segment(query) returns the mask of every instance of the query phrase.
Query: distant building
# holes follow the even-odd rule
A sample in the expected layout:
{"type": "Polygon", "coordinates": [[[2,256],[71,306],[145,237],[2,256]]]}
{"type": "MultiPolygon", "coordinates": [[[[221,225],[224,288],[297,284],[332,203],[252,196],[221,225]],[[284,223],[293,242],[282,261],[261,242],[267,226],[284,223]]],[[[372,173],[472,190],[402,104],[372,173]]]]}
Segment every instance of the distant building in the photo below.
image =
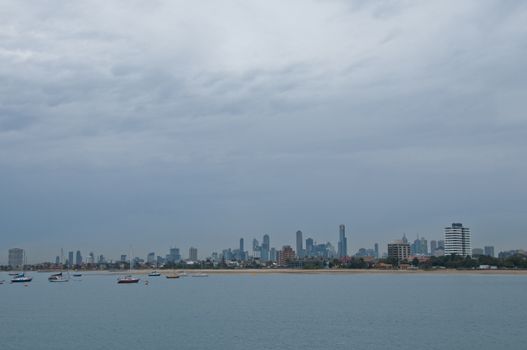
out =
{"type": "Polygon", "coordinates": [[[302,231],[298,230],[296,233],[296,249],[297,257],[299,258],[303,258],[304,254],[303,248],[303,244],[302,231]]]}
{"type": "Polygon", "coordinates": [[[166,261],[170,263],[176,263],[180,261],[181,261],[181,257],[179,248],[170,248],[169,253],[166,257],[166,261]]]}
{"type": "Polygon", "coordinates": [[[152,252],[147,255],[147,264],[151,266],[156,265],[157,261],[155,252],[152,252]]]}
{"type": "Polygon", "coordinates": [[[81,250],[77,250],[76,255],[76,259],[75,264],[79,266],[82,265],[83,261],[82,255],[80,251],[81,250]]]}
{"type": "Polygon", "coordinates": [[[277,253],[278,253],[276,249],[277,248],[271,248],[270,251],[270,261],[275,262],[277,261],[277,253]]]}
{"type": "Polygon", "coordinates": [[[12,267],[13,268],[19,268],[23,267],[25,254],[23,249],[19,248],[13,248],[8,250],[8,265],[12,267]]]}
{"type": "Polygon", "coordinates": [[[378,259],[380,258],[379,245],[380,244],[376,243],[374,245],[375,258],[378,259]]]}
{"type": "Polygon", "coordinates": [[[474,257],[483,256],[484,254],[484,250],[481,248],[473,248],[472,251],[472,256],[474,257]]]}
{"type": "Polygon", "coordinates": [[[60,264],[60,257],[58,256],[56,256],[55,260],[55,264],[58,265],[60,264]]]}
{"type": "Polygon", "coordinates": [[[419,236],[411,245],[411,254],[414,255],[419,255],[424,256],[428,255],[428,245],[427,240],[423,237],[419,238],[419,236]]]}
{"type": "Polygon", "coordinates": [[[285,247],[284,245],[282,249],[279,253],[278,262],[279,265],[284,266],[288,264],[290,262],[294,261],[295,257],[295,253],[291,246],[287,245],[285,247]]]}
{"type": "Polygon", "coordinates": [[[197,261],[198,259],[198,252],[197,248],[191,247],[189,249],[189,260],[192,261],[197,261]]]}
{"type": "Polygon", "coordinates": [[[269,235],[265,234],[263,237],[263,239],[261,249],[261,256],[262,261],[269,261],[270,245],[270,239],[269,235]]]}
{"type": "Polygon", "coordinates": [[[495,255],[494,246],[485,246],[484,249],[484,255],[491,257],[495,257],[495,255]]]}
{"type": "Polygon", "coordinates": [[[348,256],[347,249],[348,248],[347,243],[347,239],[345,235],[345,225],[341,224],[339,227],[339,233],[338,252],[338,257],[341,258],[348,256]]]}
{"type": "Polygon", "coordinates": [[[394,258],[398,260],[396,261],[401,261],[406,260],[409,258],[410,254],[410,246],[406,241],[406,243],[402,240],[398,241],[396,241],[392,243],[388,244],[388,258],[394,258]]]}
{"type": "Polygon", "coordinates": [[[435,240],[431,240],[430,243],[430,254],[433,255],[434,255],[435,251],[438,247],[437,245],[437,241],[435,240]]]}
{"type": "Polygon", "coordinates": [[[127,255],[123,254],[120,256],[120,262],[123,263],[127,262],[127,255]]]}
{"type": "Polygon", "coordinates": [[[444,228],[445,241],[445,245],[444,247],[445,251],[445,255],[457,255],[465,257],[472,255],[470,229],[467,227],[463,227],[462,223],[454,223],[449,227],[444,228]]]}
{"type": "Polygon", "coordinates": [[[71,267],[74,263],[74,252],[72,251],[71,250],[68,254],[68,266],[71,267]]]}
{"type": "Polygon", "coordinates": [[[306,241],[305,256],[310,257],[312,256],[314,248],[314,240],[311,238],[307,238],[306,241]]]}
{"type": "Polygon", "coordinates": [[[374,249],[372,249],[360,248],[355,254],[354,256],[359,258],[364,257],[375,257],[376,255],[376,253],[374,249]]]}

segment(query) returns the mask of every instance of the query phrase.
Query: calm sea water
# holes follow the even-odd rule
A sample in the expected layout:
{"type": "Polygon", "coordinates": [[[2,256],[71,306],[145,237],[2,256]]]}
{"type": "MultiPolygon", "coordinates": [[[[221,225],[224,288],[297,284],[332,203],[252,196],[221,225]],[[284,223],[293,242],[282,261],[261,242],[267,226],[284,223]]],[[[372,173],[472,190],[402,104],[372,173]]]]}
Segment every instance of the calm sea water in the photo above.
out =
{"type": "MultiPolygon", "coordinates": [[[[116,285],[116,276],[85,275],[79,280],[66,283],[48,283],[46,274],[33,273],[34,280],[29,286],[5,284],[0,286],[0,349],[9,349],[180,349],[407,349],[417,347],[427,349],[492,349],[525,348],[527,344],[527,276],[483,275],[418,275],[409,274],[335,275],[326,274],[314,275],[212,275],[207,278],[183,278],[172,280],[161,277],[150,277],[148,285],[116,285]]],[[[0,279],[10,280],[8,274],[1,274],[0,279]]]]}

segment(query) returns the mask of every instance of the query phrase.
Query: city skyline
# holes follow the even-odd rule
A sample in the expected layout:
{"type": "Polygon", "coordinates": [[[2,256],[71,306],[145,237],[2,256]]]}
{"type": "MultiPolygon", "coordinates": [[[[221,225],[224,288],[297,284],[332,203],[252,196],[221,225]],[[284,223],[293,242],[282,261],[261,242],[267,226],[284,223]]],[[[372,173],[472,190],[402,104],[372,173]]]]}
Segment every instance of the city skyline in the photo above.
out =
{"type": "Polygon", "coordinates": [[[470,225],[475,246],[493,245],[499,250],[527,246],[526,189],[527,119],[524,114],[527,46],[527,3],[473,0],[429,2],[301,1],[219,2],[162,1],[126,4],[110,2],[91,6],[81,1],[58,7],[39,1],[6,2],[0,16],[0,259],[5,260],[8,247],[23,246],[32,257],[45,258],[58,255],[57,247],[99,251],[103,246],[107,255],[118,255],[131,246],[143,249],[142,255],[174,245],[208,251],[245,236],[249,240],[269,233],[273,245],[295,245],[295,231],[335,244],[334,225],[350,224],[350,253],[360,247],[371,247],[376,240],[384,245],[400,235],[441,237],[444,225],[457,221],[470,225]]]}
{"type": "MultiPolygon", "coordinates": [[[[408,255],[414,256],[418,255],[431,256],[436,255],[436,249],[441,248],[440,255],[461,254],[461,252],[471,256],[474,251],[481,251],[480,255],[494,256],[496,251],[508,251],[518,249],[523,249],[523,247],[509,247],[509,249],[499,249],[488,243],[471,245],[470,233],[466,239],[467,245],[460,252],[452,248],[452,232],[463,229],[463,233],[470,232],[469,228],[460,223],[454,223],[445,228],[442,236],[428,238],[418,234],[415,240],[407,238],[406,232],[402,234],[402,239],[397,238],[384,243],[376,241],[368,246],[352,247],[347,242],[346,225],[342,224],[338,225],[338,237],[336,241],[328,240],[320,240],[315,236],[307,235],[303,238],[303,232],[299,230],[295,233],[292,244],[280,244],[274,245],[270,244],[270,235],[264,233],[261,245],[257,237],[252,238],[252,249],[244,250],[244,243],[245,237],[240,237],[236,244],[228,247],[228,243],[214,248],[210,251],[204,251],[192,245],[188,247],[177,244],[166,246],[154,252],[141,246],[136,254],[132,252],[132,246],[128,247],[130,255],[120,253],[116,255],[92,249],[84,249],[84,254],[89,254],[88,258],[83,258],[81,250],[76,250],[74,261],[73,257],[74,251],[69,251],[63,247],[59,248],[60,254],[55,256],[58,262],[72,261],[79,266],[80,262],[97,262],[102,259],[109,261],[124,261],[132,257],[143,259],[145,255],[147,260],[160,257],[169,259],[178,260],[189,260],[193,261],[206,259],[228,249],[236,260],[243,260],[256,257],[264,261],[276,260],[276,252],[287,246],[292,246],[296,257],[312,256],[314,245],[329,244],[334,258],[372,256],[379,258],[390,254],[390,245],[405,244],[408,248],[408,255]],[[345,237],[345,249],[340,246],[343,237],[345,237]],[[188,255],[181,253],[188,248],[188,255]],[[345,253],[341,254],[341,249],[344,249],[345,253]],[[143,254],[143,250],[149,253],[143,254]],[[302,247],[300,252],[298,246],[302,247]],[[120,255],[120,259],[116,258],[120,255]]],[[[45,259],[32,258],[27,263],[52,262],[49,257],[45,259]]],[[[9,254],[12,250],[20,248],[11,248],[9,254]]],[[[0,258],[0,265],[4,264],[0,258]]],[[[459,239],[454,238],[454,242],[459,239]]]]}

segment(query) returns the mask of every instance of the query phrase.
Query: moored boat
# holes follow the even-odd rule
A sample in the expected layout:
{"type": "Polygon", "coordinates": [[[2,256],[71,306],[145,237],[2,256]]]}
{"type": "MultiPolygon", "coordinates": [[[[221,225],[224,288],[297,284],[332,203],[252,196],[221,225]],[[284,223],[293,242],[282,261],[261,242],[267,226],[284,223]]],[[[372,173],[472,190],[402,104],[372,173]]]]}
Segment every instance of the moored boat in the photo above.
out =
{"type": "Polygon", "coordinates": [[[70,280],[66,277],[62,275],[64,274],[62,272],[60,273],[54,274],[49,277],[48,276],[48,281],[51,282],[67,282],[70,280]]]}
{"type": "Polygon", "coordinates": [[[17,274],[17,276],[12,279],[11,278],[11,283],[23,283],[30,282],[32,281],[32,277],[27,276],[23,273],[19,273],[21,274],[17,274]]]}
{"type": "Polygon", "coordinates": [[[157,277],[162,275],[158,272],[156,271],[155,271],[152,272],[147,275],[150,277],[157,277]]]}
{"type": "Polygon", "coordinates": [[[195,273],[197,274],[193,274],[190,276],[195,277],[208,277],[208,274],[204,273],[195,273]]]}
{"type": "Polygon", "coordinates": [[[130,275],[126,275],[128,276],[121,277],[119,278],[117,283],[120,284],[128,284],[137,283],[141,280],[138,278],[136,278],[130,275]]]}

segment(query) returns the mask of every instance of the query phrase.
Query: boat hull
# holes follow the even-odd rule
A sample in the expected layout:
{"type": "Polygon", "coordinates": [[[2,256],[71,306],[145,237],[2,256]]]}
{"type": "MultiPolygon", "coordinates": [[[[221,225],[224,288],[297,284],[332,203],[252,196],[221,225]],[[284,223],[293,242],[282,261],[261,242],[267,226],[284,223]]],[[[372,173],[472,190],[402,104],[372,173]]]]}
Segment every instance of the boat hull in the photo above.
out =
{"type": "Polygon", "coordinates": [[[120,280],[119,279],[118,284],[132,284],[137,283],[139,282],[138,278],[137,280],[120,280]]]}
{"type": "Polygon", "coordinates": [[[32,280],[32,278],[16,278],[11,280],[11,283],[24,283],[31,282],[32,280]]]}

